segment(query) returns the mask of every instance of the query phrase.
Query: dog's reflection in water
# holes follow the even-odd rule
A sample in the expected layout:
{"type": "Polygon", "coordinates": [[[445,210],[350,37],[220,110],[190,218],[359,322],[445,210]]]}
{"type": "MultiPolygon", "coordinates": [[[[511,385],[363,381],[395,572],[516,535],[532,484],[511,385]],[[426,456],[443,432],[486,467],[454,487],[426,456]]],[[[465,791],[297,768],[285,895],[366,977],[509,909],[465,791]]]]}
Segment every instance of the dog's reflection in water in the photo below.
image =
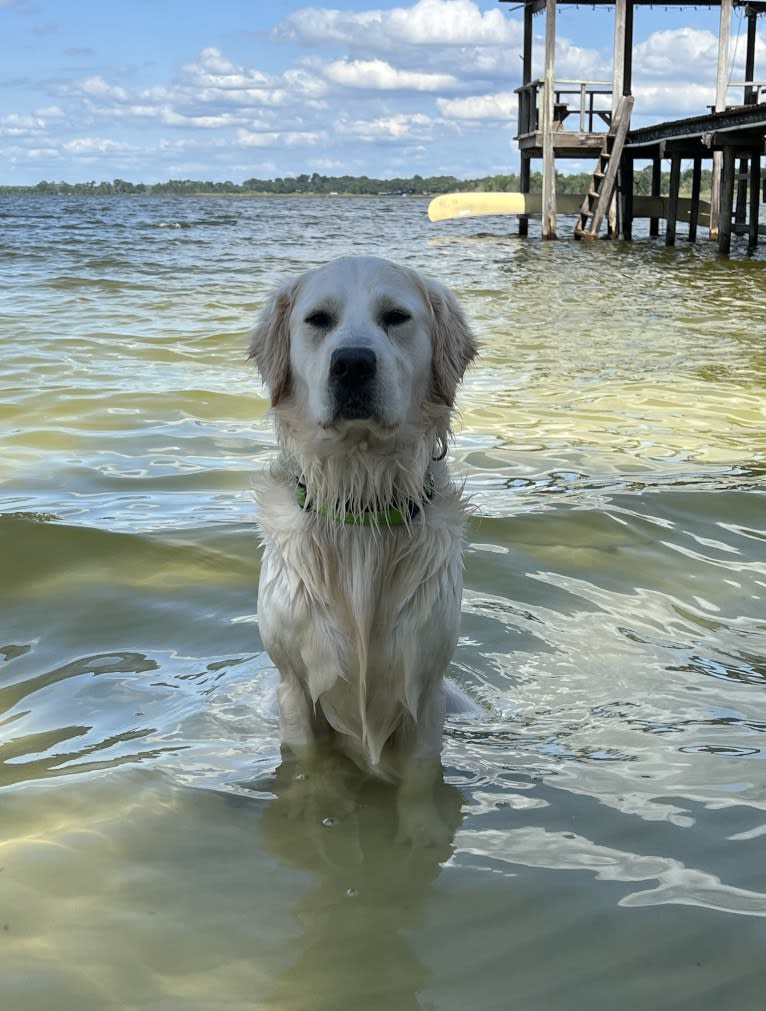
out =
{"type": "Polygon", "coordinates": [[[326,751],[310,769],[297,772],[291,760],[282,763],[269,783],[259,782],[258,791],[267,789],[275,795],[264,811],[261,824],[265,845],[283,864],[316,874],[317,880],[292,911],[302,931],[295,962],[276,980],[267,1006],[298,1008],[349,1007],[413,1009],[422,1007],[417,996],[430,974],[406,936],[422,927],[425,908],[441,866],[451,855],[455,833],[461,822],[462,793],[440,776],[432,798],[444,832],[440,842],[421,847],[400,841],[400,810],[396,786],[364,774],[342,755],[326,751]]]}

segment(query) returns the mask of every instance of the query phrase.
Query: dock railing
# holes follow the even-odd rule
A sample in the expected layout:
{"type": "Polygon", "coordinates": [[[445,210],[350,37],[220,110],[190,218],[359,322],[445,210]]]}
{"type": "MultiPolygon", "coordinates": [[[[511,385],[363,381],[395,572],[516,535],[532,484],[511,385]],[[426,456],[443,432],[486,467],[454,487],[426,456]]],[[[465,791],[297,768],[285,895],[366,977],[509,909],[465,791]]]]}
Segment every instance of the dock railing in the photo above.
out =
{"type": "MultiPolygon", "coordinates": [[[[727,86],[725,110],[731,110],[766,103],[766,81],[746,81],[744,82],[732,82],[727,86]],[[735,100],[731,97],[731,91],[742,89],[742,97],[735,100]]],[[[707,108],[712,112],[716,112],[716,105],[708,104],[707,108]]]]}
{"type": "MultiPolygon", "coordinates": [[[[608,132],[611,124],[611,108],[612,92],[611,81],[587,81],[561,80],[553,82],[554,108],[553,118],[555,128],[572,132],[587,133],[608,132]]],[[[538,130],[541,119],[540,101],[545,79],[536,79],[514,90],[519,95],[518,136],[533,134],[538,130]]]]}
{"type": "Polygon", "coordinates": [[[762,81],[746,81],[744,82],[733,82],[729,84],[728,91],[735,89],[743,89],[744,105],[754,105],[759,104],[764,101],[764,96],[766,92],[766,82],[762,81]]]}

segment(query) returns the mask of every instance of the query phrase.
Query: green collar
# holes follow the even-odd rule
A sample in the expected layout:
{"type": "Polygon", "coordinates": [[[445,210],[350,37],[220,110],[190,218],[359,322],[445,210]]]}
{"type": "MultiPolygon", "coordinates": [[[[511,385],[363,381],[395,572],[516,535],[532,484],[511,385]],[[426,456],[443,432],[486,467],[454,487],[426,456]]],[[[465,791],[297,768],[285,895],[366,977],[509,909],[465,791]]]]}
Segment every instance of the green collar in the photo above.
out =
{"type": "MultiPolygon", "coordinates": [[[[348,525],[393,527],[405,525],[419,514],[421,507],[415,500],[410,500],[403,509],[396,507],[377,511],[365,510],[362,514],[357,514],[343,510],[336,512],[327,509],[306,504],[307,496],[307,490],[304,484],[299,481],[296,486],[296,502],[303,510],[310,509],[322,515],[348,525]]],[[[426,495],[430,499],[431,492],[427,489],[426,495]]]]}

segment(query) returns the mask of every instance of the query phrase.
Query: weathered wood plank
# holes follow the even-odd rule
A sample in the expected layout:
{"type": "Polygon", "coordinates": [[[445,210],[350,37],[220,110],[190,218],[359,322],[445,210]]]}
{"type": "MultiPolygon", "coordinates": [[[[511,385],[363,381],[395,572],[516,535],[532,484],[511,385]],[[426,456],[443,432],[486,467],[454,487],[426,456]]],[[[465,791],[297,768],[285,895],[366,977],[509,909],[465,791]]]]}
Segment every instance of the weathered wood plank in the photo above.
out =
{"type": "Polygon", "coordinates": [[[753,251],[758,244],[759,232],[759,215],[761,174],[760,153],[754,152],[750,160],[750,196],[749,219],[749,250],[753,251]]]}
{"type": "Polygon", "coordinates": [[[542,106],[543,162],[543,174],[542,239],[556,239],[556,196],[555,157],[553,145],[554,81],[554,65],[556,22],[556,0],[546,0],[545,67],[544,85],[541,98],[542,106]]]}
{"type": "Polygon", "coordinates": [[[736,155],[734,147],[726,147],[723,151],[720,190],[720,206],[718,228],[718,248],[720,253],[728,255],[730,251],[736,163],[736,155]]]}
{"type": "Polygon", "coordinates": [[[701,158],[696,157],[693,164],[691,204],[691,211],[689,221],[689,241],[696,241],[696,237],[700,205],[701,177],[701,158]]]}
{"type": "Polygon", "coordinates": [[[671,157],[671,162],[665,242],[666,246],[674,246],[676,238],[676,228],[678,212],[680,181],[681,155],[675,151],[671,157]]]}

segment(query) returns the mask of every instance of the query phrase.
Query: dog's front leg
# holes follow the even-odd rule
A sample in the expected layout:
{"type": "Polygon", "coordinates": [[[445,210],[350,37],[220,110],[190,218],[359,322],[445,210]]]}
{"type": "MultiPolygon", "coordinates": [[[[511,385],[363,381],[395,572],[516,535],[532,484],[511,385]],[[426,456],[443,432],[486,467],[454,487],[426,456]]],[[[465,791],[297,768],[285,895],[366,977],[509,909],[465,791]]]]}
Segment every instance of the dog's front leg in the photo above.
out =
{"type": "Polygon", "coordinates": [[[399,842],[415,846],[442,846],[451,842],[451,830],[439,811],[438,800],[439,787],[443,786],[443,771],[440,758],[446,705],[443,688],[439,683],[421,703],[417,720],[408,719],[402,730],[399,740],[401,778],[397,803],[398,825],[397,838],[399,842]]]}
{"type": "Polygon", "coordinates": [[[437,789],[443,781],[443,772],[440,760],[437,756],[428,758],[410,758],[406,760],[397,800],[397,841],[410,846],[443,846],[451,841],[451,831],[440,815],[437,800],[437,789]]]}
{"type": "Polygon", "coordinates": [[[281,741],[293,754],[296,758],[302,757],[310,761],[317,748],[317,742],[327,728],[321,725],[314,705],[303,682],[292,673],[282,671],[277,691],[279,710],[281,741]]]}
{"type": "Polygon", "coordinates": [[[346,817],[354,807],[355,793],[349,778],[349,765],[336,751],[333,745],[333,736],[320,708],[316,707],[303,683],[295,676],[283,674],[277,692],[279,704],[283,754],[283,772],[290,778],[281,795],[289,817],[317,826],[346,817]]]}
{"type": "Polygon", "coordinates": [[[315,776],[320,764],[321,740],[322,736],[317,725],[315,709],[304,685],[298,677],[282,669],[277,694],[279,709],[280,729],[283,758],[283,769],[289,772],[289,785],[284,793],[290,817],[299,818],[311,816],[316,789],[315,776]]]}

